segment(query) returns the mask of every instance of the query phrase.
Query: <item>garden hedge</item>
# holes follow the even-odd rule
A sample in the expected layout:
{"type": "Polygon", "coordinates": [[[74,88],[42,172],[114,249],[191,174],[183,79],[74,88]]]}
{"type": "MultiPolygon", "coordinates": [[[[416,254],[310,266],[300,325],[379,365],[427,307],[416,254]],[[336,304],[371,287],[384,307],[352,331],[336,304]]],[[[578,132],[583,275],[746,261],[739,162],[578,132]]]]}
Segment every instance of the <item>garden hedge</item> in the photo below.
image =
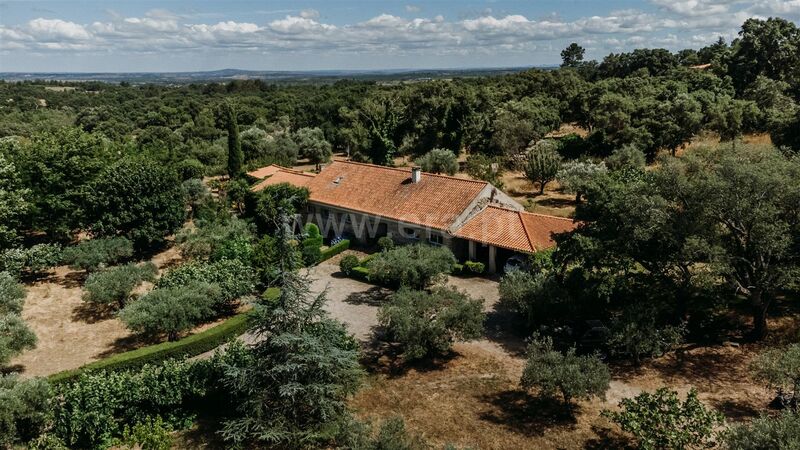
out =
{"type": "MultiPolygon", "coordinates": [[[[202,332],[188,336],[178,341],[162,343],[122,353],[88,364],[76,369],[59,372],[48,377],[50,383],[61,383],[70,381],[85,373],[100,370],[118,370],[138,367],[147,363],[155,363],[172,358],[193,357],[212,350],[238,336],[244,333],[249,327],[249,313],[245,312],[232,317],[220,324],[202,332]]],[[[278,288],[270,288],[265,292],[264,297],[277,297],[280,293],[278,288]]]]}
{"type": "Polygon", "coordinates": [[[322,251],[319,261],[320,262],[327,260],[341,253],[346,250],[350,248],[350,241],[345,239],[330,247],[322,251]]]}

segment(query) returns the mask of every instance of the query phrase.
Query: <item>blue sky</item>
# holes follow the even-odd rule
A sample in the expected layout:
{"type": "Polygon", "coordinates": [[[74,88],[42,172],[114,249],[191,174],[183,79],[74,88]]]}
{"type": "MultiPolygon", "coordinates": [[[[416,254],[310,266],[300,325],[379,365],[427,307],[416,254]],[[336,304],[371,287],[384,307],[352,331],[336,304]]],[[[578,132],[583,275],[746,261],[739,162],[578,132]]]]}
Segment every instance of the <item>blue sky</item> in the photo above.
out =
{"type": "Polygon", "coordinates": [[[298,1],[147,0],[131,1],[0,1],[0,71],[188,71],[233,68],[261,70],[372,69],[525,66],[559,63],[561,49],[575,41],[587,48],[587,57],[594,58],[639,47],[696,48],[709,44],[721,36],[729,40],[735,37],[741,23],[749,17],[781,16],[794,21],[800,20],[800,0],[604,0],[461,1],[443,0],[413,1],[356,1],[352,0],[298,1]]]}

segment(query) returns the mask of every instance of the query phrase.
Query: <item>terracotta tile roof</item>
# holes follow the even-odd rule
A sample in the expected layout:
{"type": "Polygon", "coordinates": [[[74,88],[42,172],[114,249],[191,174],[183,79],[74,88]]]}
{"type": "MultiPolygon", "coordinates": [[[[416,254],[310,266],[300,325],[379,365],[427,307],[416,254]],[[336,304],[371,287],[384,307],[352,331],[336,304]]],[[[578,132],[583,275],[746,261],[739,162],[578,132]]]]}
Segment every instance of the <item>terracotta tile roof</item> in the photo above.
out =
{"type": "Polygon", "coordinates": [[[280,170],[284,170],[286,168],[273,164],[268,166],[262,167],[250,172],[247,172],[247,175],[257,179],[261,179],[265,178],[274,174],[280,170]]]}
{"type": "Polygon", "coordinates": [[[418,183],[411,183],[411,168],[395,168],[345,161],[335,161],[325,168],[308,183],[311,201],[387,218],[403,222],[421,225],[446,231],[460,215],[464,213],[488,183],[428,173],[423,173],[418,183]]]}
{"type": "Polygon", "coordinates": [[[471,219],[454,234],[458,237],[512,250],[530,253],[555,246],[552,234],[569,231],[575,228],[574,222],[570,219],[512,210],[490,205],[471,219]]]}
{"type": "Polygon", "coordinates": [[[259,182],[250,189],[255,192],[256,192],[261,190],[268,186],[284,183],[288,183],[300,187],[305,187],[315,178],[314,174],[307,173],[284,168],[280,168],[270,176],[259,182]]]}

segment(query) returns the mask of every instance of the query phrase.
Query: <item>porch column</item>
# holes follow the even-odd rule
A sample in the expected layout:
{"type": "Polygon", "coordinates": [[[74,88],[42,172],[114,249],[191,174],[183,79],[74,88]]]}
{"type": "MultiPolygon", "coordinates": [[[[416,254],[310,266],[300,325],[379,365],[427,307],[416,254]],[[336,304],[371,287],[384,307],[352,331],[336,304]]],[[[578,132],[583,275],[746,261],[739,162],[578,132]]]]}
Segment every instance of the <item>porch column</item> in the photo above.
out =
{"type": "Polygon", "coordinates": [[[475,241],[470,240],[469,242],[468,240],[469,250],[469,260],[474,261],[475,261],[476,255],[476,246],[475,241]]]}
{"type": "Polygon", "coordinates": [[[496,273],[497,270],[496,265],[496,247],[490,244],[489,249],[489,273],[496,273]]]}

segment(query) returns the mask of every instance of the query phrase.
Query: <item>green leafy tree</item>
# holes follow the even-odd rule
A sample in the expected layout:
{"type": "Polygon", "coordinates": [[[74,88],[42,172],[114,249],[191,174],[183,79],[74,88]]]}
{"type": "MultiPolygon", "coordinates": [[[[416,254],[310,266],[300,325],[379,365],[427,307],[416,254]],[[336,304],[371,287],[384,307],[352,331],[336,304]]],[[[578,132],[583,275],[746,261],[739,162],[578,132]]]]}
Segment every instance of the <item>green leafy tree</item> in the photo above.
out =
{"type": "Polygon", "coordinates": [[[0,270],[5,271],[16,277],[25,276],[35,277],[56,266],[61,262],[61,246],[57,244],[37,244],[26,248],[13,248],[0,252],[0,270]]]}
{"type": "Polygon", "coordinates": [[[500,300],[502,304],[524,317],[531,330],[536,325],[541,325],[545,319],[557,321],[567,318],[575,313],[569,304],[569,298],[565,290],[558,282],[552,271],[547,270],[530,272],[519,270],[512,270],[504,275],[499,286],[500,300]]]}
{"type": "Polygon", "coordinates": [[[31,350],[36,347],[37,339],[36,335],[19,315],[15,314],[0,315],[0,365],[5,365],[14,357],[26,350],[31,350]]]}
{"type": "Polygon", "coordinates": [[[124,259],[132,256],[133,252],[133,245],[129,239],[122,237],[110,237],[106,238],[98,238],[81,241],[77,245],[65,248],[62,253],[62,262],[68,264],[71,268],[91,272],[103,267],[114,265],[124,259]]]}
{"type": "Polygon", "coordinates": [[[606,158],[605,162],[609,169],[613,171],[630,170],[641,170],[645,168],[646,164],[646,156],[644,152],[635,145],[628,144],[614,150],[611,155],[606,158]]]}
{"type": "Polygon", "coordinates": [[[227,259],[239,260],[247,264],[251,262],[254,250],[253,246],[255,237],[250,224],[243,220],[233,217],[226,221],[200,222],[196,227],[183,230],[179,233],[176,239],[180,246],[181,253],[185,258],[213,261],[211,262],[227,259]]]}
{"type": "Polygon", "coordinates": [[[493,158],[483,154],[471,154],[466,158],[465,169],[466,173],[472,178],[489,182],[499,189],[503,189],[502,174],[503,165],[500,158],[493,158]]]}
{"type": "Polygon", "coordinates": [[[321,163],[326,163],[330,161],[332,156],[332,145],[325,138],[323,131],[319,128],[299,128],[294,135],[301,155],[309,160],[319,171],[321,163]]]}
{"type": "Polygon", "coordinates": [[[567,67],[574,68],[580,66],[584,59],[585,49],[576,43],[572,42],[568,47],[564,49],[561,53],[562,62],[561,67],[567,67]]]}
{"type": "Polygon", "coordinates": [[[219,295],[213,297],[213,308],[220,313],[225,313],[233,311],[237,305],[237,300],[242,297],[253,293],[255,289],[256,275],[252,266],[239,260],[233,259],[223,259],[213,262],[207,262],[193,261],[170,270],[157,280],[156,285],[159,290],[169,288],[180,289],[198,282],[219,286],[219,295]]]}
{"type": "Polygon", "coordinates": [[[121,266],[112,267],[98,272],[92,273],[85,282],[83,300],[92,303],[107,305],[114,305],[121,309],[125,307],[134,289],[145,281],[153,281],[157,273],[157,269],[154,264],[149,262],[141,265],[131,263],[121,266]]]}
{"type": "Polygon", "coordinates": [[[557,150],[555,141],[545,140],[536,143],[529,147],[526,157],[525,174],[530,181],[539,185],[539,194],[543,194],[546,186],[549,182],[555,180],[562,165],[562,159],[557,150]]]}
{"type": "Polygon", "coordinates": [[[785,412],[776,417],[762,416],[747,424],[736,425],[723,433],[722,438],[726,449],[733,450],[792,450],[800,448],[800,414],[789,412],[785,412]]]}
{"type": "Polygon", "coordinates": [[[505,103],[496,111],[493,123],[494,131],[492,138],[492,146],[505,155],[511,157],[517,157],[524,152],[529,142],[542,140],[547,133],[556,129],[560,126],[561,120],[557,103],[554,99],[547,97],[526,97],[519,100],[511,100],[505,103]]]}
{"type": "Polygon", "coordinates": [[[787,402],[797,411],[800,406],[800,344],[794,344],[784,349],[769,349],[757,357],[752,364],[751,369],[758,379],[768,384],[770,388],[775,389],[779,395],[788,397],[787,402]]]}
{"type": "Polygon", "coordinates": [[[411,290],[405,287],[393,295],[391,302],[382,306],[378,315],[380,323],[386,328],[392,339],[401,345],[404,358],[408,361],[423,358],[427,356],[446,353],[451,349],[453,342],[476,339],[482,335],[485,316],[482,310],[483,302],[478,299],[472,299],[466,294],[455,289],[440,287],[429,292],[411,290]]]}
{"type": "Polygon", "coordinates": [[[573,347],[563,353],[554,349],[551,337],[544,337],[534,336],[527,350],[527,361],[521,379],[521,386],[526,389],[538,388],[542,394],[550,396],[560,394],[566,408],[571,410],[573,399],[589,399],[596,396],[604,397],[605,393],[608,389],[611,377],[608,367],[595,355],[577,355],[573,347]]]}
{"type": "Polygon", "coordinates": [[[146,294],[119,311],[118,316],[127,327],[135,332],[153,336],[165,333],[170,341],[178,340],[180,334],[213,317],[215,313],[214,308],[215,301],[221,294],[219,286],[196,282],[189,285],[173,288],[166,288],[156,289],[146,294]]]}
{"type": "Polygon", "coordinates": [[[661,314],[655,308],[641,303],[629,306],[624,310],[623,314],[612,323],[607,343],[612,355],[632,358],[636,364],[640,364],[643,357],[658,357],[682,344],[686,331],[685,322],[678,325],[666,324],[662,325],[657,321],[661,314]]]}
{"type": "Polygon", "coordinates": [[[594,184],[599,183],[608,170],[604,162],[597,163],[586,160],[574,160],[564,163],[557,173],[556,178],[562,188],[568,192],[574,193],[576,197],[576,203],[579,203],[584,192],[588,191],[594,184]]]}
{"type": "Polygon", "coordinates": [[[0,152],[0,251],[13,246],[17,243],[19,232],[22,227],[22,220],[24,215],[30,206],[27,200],[30,191],[21,184],[14,164],[7,160],[4,155],[0,152]]]}
{"type": "Polygon", "coordinates": [[[416,160],[415,163],[421,167],[423,171],[440,174],[444,173],[448,175],[453,175],[457,172],[459,167],[456,155],[452,151],[438,148],[437,147],[416,160]]]}
{"type": "Polygon", "coordinates": [[[451,251],[445,247],[436,247],[419,244],[400,246],[379,254],[367,263],[370,280],[384,284],[396,286],[406,286],[418,289],[424,289],[437,277],[451,272],[456,261],[451,251]]]}
{"type": "Polygon", "coordinates": [[[323,239],[317,226],[312,223],[308,223],[304,228],[304,236],[301,244],[304,263],[308,266],[316,264],[321,258],[321,247],[323,244],[323,239]]]}
{"type": "Polygon", "coordinates": [[[287,183],[272,185],[260,191],[249,194],[246,199],[245,210],[245,216],[253,218],[259,234],[273,234],[278,226],[280,211],[285,208],[291,215],[305,210],[309,196],[308,189],[294,186],[287,183]]]}
{"type": "Polygon", "coordinates": [[[15,448],[37,438],[44,431],[51,419],[52,394],[50,385],[42,378],[24,379],[15,374],[10,375],[0,375],[0,427],[0,445],[10,448],[15,448]]]}
{"type": "Polygon", "coordinates": [[[174,446],[174,440],[173,433],[174,429],[169,423],[164,421],[159,415],[154,418],[147,417],[142,421],[135,424],[131,427],[125,425],[123,429],[122,436],[120,440],[124,447],[130,449],[153,450],[171,450],[174,446]]]}
{"type": "Polygon", "coordinates": [[[638,442],[638,447],[645,450],[668,449],[680,450],[707,447],[713,438],[715,427],[723,422],[723,415],[704,406],[697,397],[697,391],[691,390],[683,403],[679,400],[677,392],[662,388],[651,394],[645,392],[633,398],[623,399],[619,404],[621,411],[614,412],[606,410],[603,414],[616,423],[624,430],[634,435],[638,442]]]}
{"type": "Polygon", "coordinates": [[[7,272],[0,272],[0,315],[11,314],[20,314],[22,311],[26,295],[23,285],[19,284],[16,279],[7,272]]]}
{"type": "Polygon", "coordinates": [[[139,250],[148,248],[163,241],[165,237],[175,232],[182,225],[186,215],[183,190],[176,173],[155,161],[129,158],[125,158],[103,170],[93,185],[89,203],[91,207],[91,230],[99,236],[124,236],[133,242],[135,248],[139,250]]]}

